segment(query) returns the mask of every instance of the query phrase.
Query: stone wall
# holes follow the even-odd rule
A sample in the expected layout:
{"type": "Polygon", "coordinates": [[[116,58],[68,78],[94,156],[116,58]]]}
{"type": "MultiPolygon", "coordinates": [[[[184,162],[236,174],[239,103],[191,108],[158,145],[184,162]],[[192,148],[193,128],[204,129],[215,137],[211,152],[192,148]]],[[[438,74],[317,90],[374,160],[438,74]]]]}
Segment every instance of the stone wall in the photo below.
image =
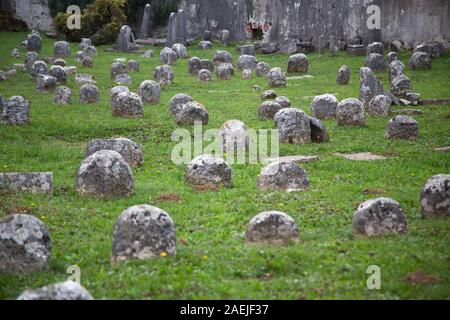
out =
{"type": "Polygon", "coordinates": [[[52,25],[53,19],[51,18],[47,0],[0,0],[0,10],[3,12],[14,15],[16,17],[24,21],[30,29],[38,29],[47,32],[51,32],[54,30],[52,25]]]}
{"type": "Polygon", "coordinates": [[[261,33],[265,41],[281,42],[285,39],[292,38],[307,41],[311,40],[316,45],[321,34],[328,42],[330,35],[346,41],[360,39],[364,43],[376,40],[387,42],[398,39],[412,43],[416,41],[435,39],[450,41],[450,0],[445,0],[182,0],[179,7],[188,13],[188,28],[190,37],[197,36],[205,29],[212,30],[229,29],[233,40],[245,40],[261,33]],[[366,11],[370,4],[377,4],[381,9],[381,25],[382,29],[377,31],[369,30],[366,23],[369,16],[366,11]]]}

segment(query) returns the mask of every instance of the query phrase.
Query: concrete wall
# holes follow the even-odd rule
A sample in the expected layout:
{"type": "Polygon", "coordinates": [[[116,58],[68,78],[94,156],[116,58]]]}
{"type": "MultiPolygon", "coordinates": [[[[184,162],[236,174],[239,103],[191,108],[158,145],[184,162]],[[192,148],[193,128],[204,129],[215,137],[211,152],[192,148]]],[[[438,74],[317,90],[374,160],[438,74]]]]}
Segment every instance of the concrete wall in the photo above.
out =
{"type": "Polygon", "coordinates": [[[348,40],[361,38],[363,43],[378,40],[389,42],[396,39],[411,42],[424,40],[437,39],[450,41],[450,0],[445,0],[182,0],[179,7],[188,13],[188,29],[190,33],[190,37],[200,35],[204,29],[212,30],[229,29],[233,40],[242,40],[251,38],[249,23],[253,29],[264,29],[264,39],[269,41],[280,42],[288,38],[311,40],[317,45],[319,37],[323,36],[327,41],[332,34],[338,39],[348,40]],[[381,30],[375,31],[367,29],[367,20],[369,16],[366,11],[370,4],[377,4],[381,9],[381,30]]]}

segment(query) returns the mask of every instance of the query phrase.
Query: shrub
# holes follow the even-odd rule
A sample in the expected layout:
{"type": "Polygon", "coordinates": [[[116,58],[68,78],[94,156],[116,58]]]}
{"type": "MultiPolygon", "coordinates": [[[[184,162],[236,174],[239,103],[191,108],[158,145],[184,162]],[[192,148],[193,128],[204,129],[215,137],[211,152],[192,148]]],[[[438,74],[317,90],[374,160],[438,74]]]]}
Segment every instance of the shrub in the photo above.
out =
{"type": "Polygon", "coordinates": [[[25,22],[10,15],[0,14],[0,31],[13,31],[15,32],[20,31],[24,31],[28,30],[28,28],[25,22]]]}
{"type": "Polygon", "coordinates": [[[70,14],[63,12],[58,13],[55,17],[54,21],[55,27],[58,33],[65,35],[68,40],[73,41],[80,41],[82,37],[86,37],[91,38],[93,43],[97,45],[114,42],[122,25],[126,24],[127,18],[125,14],[125,6],[126,0],[97,0],[92,4],[88,5],[82,12],[81,17],[81,29],[68,30],[66,22],[70,14]]]}

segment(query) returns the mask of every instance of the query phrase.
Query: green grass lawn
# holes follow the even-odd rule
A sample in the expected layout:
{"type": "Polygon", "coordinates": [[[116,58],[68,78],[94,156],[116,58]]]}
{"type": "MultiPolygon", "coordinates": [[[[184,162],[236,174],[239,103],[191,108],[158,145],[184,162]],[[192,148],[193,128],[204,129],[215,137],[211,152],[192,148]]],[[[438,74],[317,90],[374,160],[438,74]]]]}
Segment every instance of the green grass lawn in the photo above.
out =
{"type": "MultiPolygon", "coordinates": [[[[100,46],[92,70],[78,66],[78,72],[95,74],[102,101],[94,105],[79,105],[78,86],[71,75],[67,84],[72,90],[72,105],[54,106],[53,95],[35,93],[35,83],[24,70],[0,83],[0,92],[5,99],[13,95],[22,95],[31,102],[31,125],[24,127],[0,126],[0,172],[35,171],[51,171],[54,175],[54,192],[52,196],[20,194],[0,194],[0,216],[4,216],[14,208],[25,208],[41,219],[48,227],[52,238],[52,257],[49,271],[25,275],[0,276],[0,299],[14,299],[25,289],[63,281],[69,276],[65,271],[69,265],[78,265],[81,269],[81,283],[98,299],[450,299],[450,221],[448,217],[438,220],[422,219],[419,204],[420,190],[428,178],[439,173],[449,173],[450,154],[433,151],[436,147],[450,146],[450,106],[420,106],[425,115],[415,116],[420,126],[420,138],[416,141],[391,141],[384,138],[388,118],[368,118],[366,128],[338,127],[334,121],[324,121],[332,141],[324,144],[281,145],[281,155],[318,155],[321,161],[301,165],[310,176],[310,188],[302,193],[258,192],[255,181],[262,165],[232,165],[234,188],[211,192],[197,192],[183,182],[185,166],[174,165],[169,156],[176,143],[171,141],[171,134],[177,127],[168,111],[170,98],[178,93],[188,93],[208,108],[210,123],[206,128],[219,128],[226,120],[239,119],[253,129],[274,128],[273,121],[258,121],[257,110],[261,102],[260,93],[252,91],[253,84],[268,90],[266,79],[255,77],[248,81],[240,80],[240,71],[229,81],[200,82],[188,74],[187,60],[179,60],[174,67],[176,76],[172,85],[164,88],[158,105],[145,105],[145,117],[139,120],[112,117],[109,102],[109,90],[115,85],[109,76],[112,59],[123,57],[140,61],[142,72],[133,74],[130,90],[135,91],[143,80],[152,79],[153,68],[159,64],[159,48],[152,48],[156,54],[149,59],[133,54],[105,52],[106,46],[100,46]],[[134,170],[135,194],[128,199],[102,200],[78,197],[74,179],[89,139],[125,136],[142,145],[146,165],[134,170]],[[119,214],[129,206],[146,203],[154,205],[168,212],[175,221],[177,229],[177,257],[110,264],[113,227],[119,214]],[[379,196],[391,197],[401,204],[408,218],[409,232],[404,236],[389,236],[372,239],[355,239],[352,234],[352,217],[360,202],[379,196]],[[265,210],[278,210],[290,214],[300,226],[300,243],[286,247],[248,246],[243,243],[246,224],[253,216],[265,210]],[[359,152],[366,151],[389,156],[385,161],[355,162],[334,156],[336,152],[359,152]],[[382,290],[367,290],[368,265],[378,265],[381,269],[382,290]],[[419,271],[439,278],[435,284],[415,284],[405,280],[407,273],[419,271]],[[182,197],[180,202],[158,201],[158,196],[174,193],[182,197]]],[[[287,87],[276,89],[278,95],[287,95],[295,106],[310,114],[310,104],[314,95],[333,92],[339,100],[359,96],[359,71],[365,57],[351,57],[343,52],[332,58],[309,53],[311,78],[288,80],[287,87]],[[349,86],[336,86],[336,73],[342,63],[351,66],[352,76],[349,86]]],[[[450,98],[450,53],[442,57],[433,61],[433,70],[420,72],[405,71],[413,82],[413,89],[425,98],[450,98]]],[[[0,69],[23,61],[25,53],[22,49],[20,59],[10,58],[10,52],[25,38],[26,33],[4,33],[0,34],[0,69]]],[[[276,54],[257,57],[273,66],[287,67],[287,55],[276,54]]],[[[217,46],[204,51],[189,46],[189,55],[212,59],[217,46]]],[[[52,56],[53,39],[44,38],[40,57],[52,56]]],[[[68,65],[75,65],[74,58],[78,44],[73,43],[68,65]]],[[[388,72],[377,74],[388,89],[388,72]]],[[[238,54],[233,45],[226,48],[237,62],[238,54]]],[[[407,64],[410,53],[403,53],[400,58],[407,64]]]]}

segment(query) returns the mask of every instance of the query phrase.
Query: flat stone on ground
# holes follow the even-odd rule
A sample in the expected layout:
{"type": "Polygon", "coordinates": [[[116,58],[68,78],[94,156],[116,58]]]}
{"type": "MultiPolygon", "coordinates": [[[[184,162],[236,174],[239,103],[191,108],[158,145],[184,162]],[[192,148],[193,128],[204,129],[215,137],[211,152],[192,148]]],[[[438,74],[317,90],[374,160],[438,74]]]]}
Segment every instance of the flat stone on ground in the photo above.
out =
{"type": "Polygon", "coordinates": [[[349,160],[356,161],[366,161],[381,160],[385,160],[389,158],[379,155],[368,152],[363,152],[361,153],[346,154],[340,153],[335,153],[336,156],[343,157],[349,160]]]}

